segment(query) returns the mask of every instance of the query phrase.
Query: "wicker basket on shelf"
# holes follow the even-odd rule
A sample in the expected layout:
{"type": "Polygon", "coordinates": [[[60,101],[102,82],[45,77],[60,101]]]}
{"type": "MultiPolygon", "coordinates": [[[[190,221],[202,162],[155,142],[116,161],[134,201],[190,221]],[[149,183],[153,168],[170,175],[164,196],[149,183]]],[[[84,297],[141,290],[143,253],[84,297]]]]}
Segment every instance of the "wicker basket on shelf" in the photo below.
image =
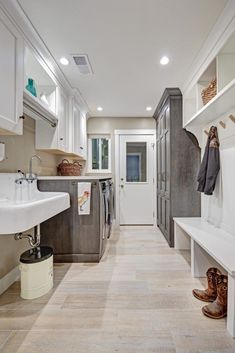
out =
{"type": "Polygon", "coordinates": [[[71,162],[70,163],[67,159],[63,159],[61,163],[57,166],[57,169],[58,175],[63,176],[80,176],[81,174],[82,165],[77,161],[71,162]]]}
{"type": "Polygon", "coordinates": [[[211,81],[208,87],[202,90],[201,95],[203,103],[203,105],[206,105],[212,98],[216,96],[217,92],[217,80],[215,79],[211,81]]]}

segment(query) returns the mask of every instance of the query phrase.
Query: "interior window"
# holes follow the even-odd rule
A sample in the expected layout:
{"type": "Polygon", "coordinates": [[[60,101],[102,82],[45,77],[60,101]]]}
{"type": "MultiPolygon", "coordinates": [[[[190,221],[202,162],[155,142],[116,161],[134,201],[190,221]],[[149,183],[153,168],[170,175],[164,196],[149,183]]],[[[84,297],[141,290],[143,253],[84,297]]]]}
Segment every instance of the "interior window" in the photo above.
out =
{"type": "Polygon", "coordinates": [[[106,136],[99,137],[97,136],[90,136],[89,138],[90,152],[90,167],[91,171],[98,171],[105,172],[103,171],[111,172],[110,157],[110,137],[106,136]]]}

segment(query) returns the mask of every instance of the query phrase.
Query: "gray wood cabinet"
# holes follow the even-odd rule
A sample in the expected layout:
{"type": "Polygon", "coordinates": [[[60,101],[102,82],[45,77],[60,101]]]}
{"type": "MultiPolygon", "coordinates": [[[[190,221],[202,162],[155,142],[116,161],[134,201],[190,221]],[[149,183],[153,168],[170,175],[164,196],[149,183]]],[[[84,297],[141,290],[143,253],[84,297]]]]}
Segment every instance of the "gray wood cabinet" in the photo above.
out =
{"type": "Polygon", "coordinates": [[[107,238],[102,235],[102,225],[101,204],[100,200],[101,196],[99,180],[86,180],[91,182],[91,208],[90,215],[79,216],[78,213],[77,190],[78,180],[60,180],[38,180],[38,186],[40,191],[51,191],[68,192],[70,196],[71,207],[65,211],[55,216],[41,224],[41,244],[44,245],[51,246],[54,251],[54,258],[55,262],[98,262],[102,256],[106,246],[107,238]]]}
{"type": "Polygon", "coordinates": [[[197,175],[200,164],[200,149],[196,139],[193,135],[182,128],[182,94],[178,88],[166,88],[154,114],[156,122],[157,176],[157,224],[164,235],[170,246],[174,246],[174,230],[173,217],[192,217],[200,216],[200,193],[196,192],[197,187],[196,182],[197,175]]]}

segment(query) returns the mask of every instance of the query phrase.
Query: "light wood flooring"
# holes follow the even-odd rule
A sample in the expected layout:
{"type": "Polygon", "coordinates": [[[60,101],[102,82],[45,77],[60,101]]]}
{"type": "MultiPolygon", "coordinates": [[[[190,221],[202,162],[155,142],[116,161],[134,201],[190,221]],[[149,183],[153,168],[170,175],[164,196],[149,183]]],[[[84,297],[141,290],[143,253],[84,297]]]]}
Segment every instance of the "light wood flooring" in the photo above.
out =
{"type": "Polygon", "coordinates": [[[160,232],[152,227],[124,227],[119,231],[115,231],[101,264],[55,264],[55,285],[53,290],[43,297],[30,301],[19,298],[19,283],[16,283],[0,297],[0,353],[161,353],[235,353],[235,341],[226,332],[226,319],[214,320],[204,317],[201,312],[202,302],[196,300],[191,294],[192,288],[203,288],[203,280],[190,278],[189,253],[176,251],[169,248],[160,232]]]}

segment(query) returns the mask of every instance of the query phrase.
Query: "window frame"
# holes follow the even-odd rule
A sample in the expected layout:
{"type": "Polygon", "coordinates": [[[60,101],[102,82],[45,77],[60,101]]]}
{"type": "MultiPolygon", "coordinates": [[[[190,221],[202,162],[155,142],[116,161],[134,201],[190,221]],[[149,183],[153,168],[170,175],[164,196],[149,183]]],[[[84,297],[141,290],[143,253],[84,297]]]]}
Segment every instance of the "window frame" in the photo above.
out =
{"type": "MultiPolygon", "coordinates": [[[[111,168],[111,135],[107,134],[89,134],[88,137],[88,173],[91,174],[91,173],[98,174],[108,174],[112,173],[111,168]],[[108,169],[92,169],[92,139],[108,139],[108,169]]],[[[99,144],[99,157],[100,155],[99,163],[99,167],[101,164],[101,155],[102,157],[101,150],[101,144],[99,144]]]]}

